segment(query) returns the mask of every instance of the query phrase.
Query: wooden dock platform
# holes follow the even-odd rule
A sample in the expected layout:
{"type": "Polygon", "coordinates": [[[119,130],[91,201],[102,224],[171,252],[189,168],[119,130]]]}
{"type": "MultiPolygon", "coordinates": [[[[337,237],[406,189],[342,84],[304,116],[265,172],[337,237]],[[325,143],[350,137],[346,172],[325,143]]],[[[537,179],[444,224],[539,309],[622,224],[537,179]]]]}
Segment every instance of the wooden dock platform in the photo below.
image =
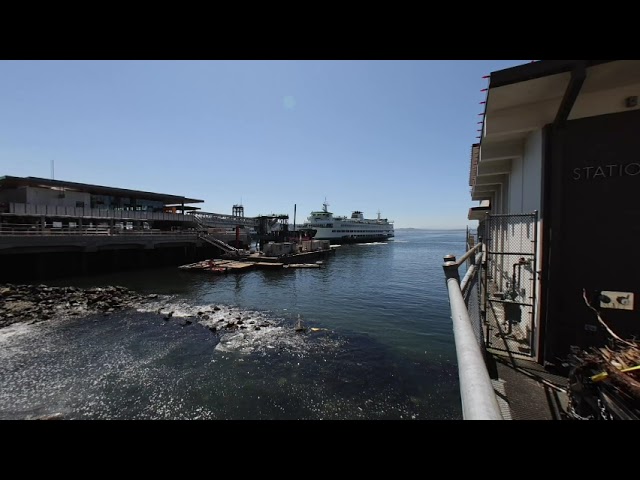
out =
{"type": "Polygon", "coordinates": [[[251,261],[263,263],[299,264],[311,264],[319,260],[323,260],[329,258],[330,255],[335,254],[335,249],[328,249],[326,250],[320,250],[308,252],[303,252],[285,255],[283,256],[267,256],[260,253],[253,253],[244,259],[244,261],[251,261]]]}
{"type": "Polygon", "coordinates": [[[205,271],[211,273],[228,273],[232,271],[239,271],[253,268],[255,264],[252,262],[247,262],[232,260],[206,260],[203,261],[180,266],[179,269],[184,270],[190,270],[205,271]]]}
{"type": "Polygon", "coordinates": [[[226,255],[219,259],[210,259],[177,267],[182,270],[201,271],[209,273],[222,274],[249,270],[253,268],[274,269],[320,268],[324,262],[331,254],[335,254],[335,249],[329,248],[285,254],[278,256],[265,255],[264,252],[249,253],[246,251],[239,251],[233,252],[233,258],[230,258],[226,255]]]}
{"type": "Polygon", "coordinates": [[[281,262],[267,262],[257,261],[259,262],[255,262],[252,264],[259,268],[272,268],[270,269],[277,268],[282,268],[285,264],[281,262]]]}
{"type": "Polygon", "coordinates": [[[231,270],[241,270],[253,268],[255,264],[253,262],[231,261],[225,261],[227,262],[222,263],[221,261],[220,266],[227,268],[231,270]]]}
{"type": "MultiPolygon", "coordinates": [[[[256,268],[270,269],[305,268],[320,268],[323,262],[319,261],[312,263],[295,263],[287,261],[282,261],[283,259],[279,257],[266,257],[259,255],[239,260],[213,259],[180,266],[179,269],[183,270],[207,272],[208,273],[221,274],[244,271],[256,268]]],[[[297,255],[295,260],[302,260],[297,255]]],[[[292,260],[288,258],[284,260],[292,260]]]]}

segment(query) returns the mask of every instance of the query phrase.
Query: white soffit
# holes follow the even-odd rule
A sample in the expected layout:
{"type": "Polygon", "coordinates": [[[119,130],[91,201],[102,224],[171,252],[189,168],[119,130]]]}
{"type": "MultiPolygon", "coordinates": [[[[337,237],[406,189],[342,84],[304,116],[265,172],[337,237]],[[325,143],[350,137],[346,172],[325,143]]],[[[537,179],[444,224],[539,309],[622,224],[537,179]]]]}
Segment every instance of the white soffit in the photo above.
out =
{"type": "Polygon", "coordinates": [[[487,114],[501,110],[520,106],[534,104],[553,99],[562,99],[571,76],[570,72],[567,72],[558,74],[547,76],[490,89],[488,93],[487,106],[486,110],[487,114]]]}
{"type": "Polygon", "coordinates": [[[629,85],[640,83],[640,60],[621,60],[593,66],[588,68],[586,72],[586,78],[581,90],[581,94],[603,90],[612,89],[629,85]]]}
{"type": "Polygon", "coordinates": [[[568,118],[569,120],[628,111],[639,107],[628,108],[625,103],[626,98],[634,96],[640,96],[640,61],[632,61],[624,60],[599,65],[588,68],[585,81],[568,118]]]}
{"type": "Polygon", "coordinates": [[[565,72],[490,89],[487,101],[483,147],[486,140],[506,141],[523,140],[530,132],[541,128],[554,120],[570,79],[571,73],[565,72]]]}

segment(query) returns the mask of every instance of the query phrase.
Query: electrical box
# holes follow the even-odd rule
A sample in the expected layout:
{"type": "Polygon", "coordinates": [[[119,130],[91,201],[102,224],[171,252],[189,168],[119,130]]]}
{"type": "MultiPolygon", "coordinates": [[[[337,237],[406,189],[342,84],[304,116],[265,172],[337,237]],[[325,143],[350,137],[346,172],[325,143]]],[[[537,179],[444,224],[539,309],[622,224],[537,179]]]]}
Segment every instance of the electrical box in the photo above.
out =
{"type": "Polygon", "coordinates": [[[604,308],[626,310],[634,310],[634,294],[630,292],[608,291],[600,291],[600,307],[604,308]]]}

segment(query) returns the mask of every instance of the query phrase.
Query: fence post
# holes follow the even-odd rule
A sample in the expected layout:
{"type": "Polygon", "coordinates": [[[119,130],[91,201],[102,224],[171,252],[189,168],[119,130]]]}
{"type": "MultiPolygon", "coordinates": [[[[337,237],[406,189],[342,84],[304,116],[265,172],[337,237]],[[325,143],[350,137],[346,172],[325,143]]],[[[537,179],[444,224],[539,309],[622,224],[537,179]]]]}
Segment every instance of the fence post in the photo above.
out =
{"type": "Polygon", "coordinates": [[[448,282],[449,279],[455,279],[459,286],[460,284],[460,278],[458,269],[458,265],[456,262],[456,257],[452,255],[445,255],[443,258],[444,262],[443,265],[443,269],[445,274],[445,278],[448,282]]]}

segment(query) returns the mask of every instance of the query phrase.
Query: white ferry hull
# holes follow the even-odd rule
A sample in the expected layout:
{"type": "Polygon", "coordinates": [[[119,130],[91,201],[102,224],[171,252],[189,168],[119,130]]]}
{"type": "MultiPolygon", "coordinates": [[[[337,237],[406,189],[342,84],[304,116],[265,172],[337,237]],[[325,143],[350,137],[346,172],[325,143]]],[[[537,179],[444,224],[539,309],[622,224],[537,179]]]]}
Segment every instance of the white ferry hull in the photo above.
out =
{"type": "Polygon", "coordinates": [[[375,233],[359,233],[345,234],[341,236],[337,236],[333,233],[328,229],[318,229],[318,231],[314,237],[314,239],[321,240],[329,240],[331,244],[341,244],[362,243],[381,242],[385,242],[393,239],[394,235],[393,232],[385,234],[375,233]],[[329,230],[328,232],[322,232],[322,230],[329,230]]]}
{"type": "Polygon", "coordinates": [[[304,226],[306,228],[316,229],[316,233],[313,239],[324,240],[329,240],[331,244],[386,242],[394,237],[394,228],[393,223],[385,219],[381,219],[378,213],[378,219],[365,219],[362,211],[353,211],[351,218],[343,217],[339,216],[335,217],[332,213],[327,211],[325,202],[324,207],[322,211],[312,212],[304,226]]]}

